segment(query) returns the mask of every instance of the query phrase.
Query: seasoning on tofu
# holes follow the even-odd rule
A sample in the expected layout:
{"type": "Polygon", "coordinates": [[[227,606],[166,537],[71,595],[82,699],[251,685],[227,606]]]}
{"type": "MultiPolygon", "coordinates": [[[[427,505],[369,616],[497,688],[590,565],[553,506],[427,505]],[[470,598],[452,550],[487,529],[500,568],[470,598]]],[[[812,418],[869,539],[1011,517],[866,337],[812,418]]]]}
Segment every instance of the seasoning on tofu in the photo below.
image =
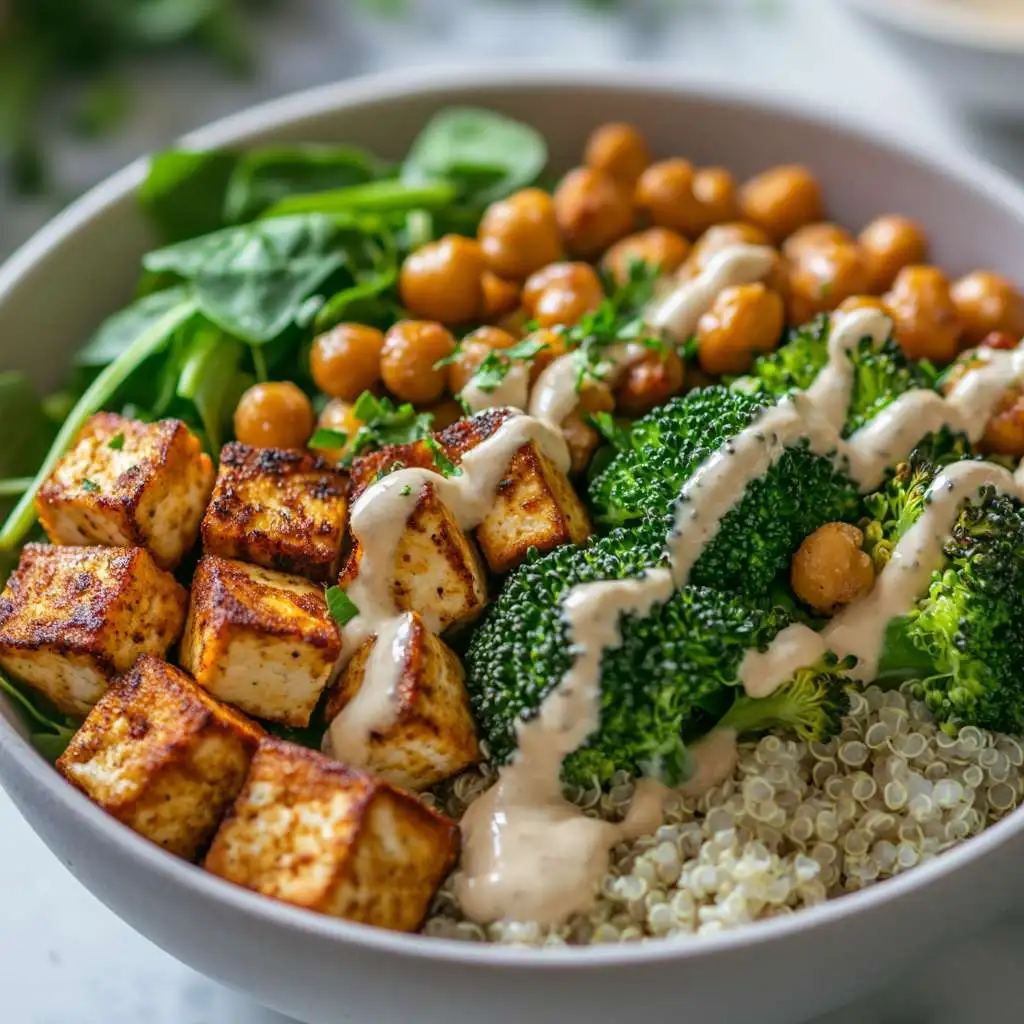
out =
{"type": "Polygon", "coordinates": [[[233,441],[222,449],[214,490],[202,522],[203,547],[206,553],[239,560],[325,582],[336,576],[340,566],[346,521],[346,478],[343,472],[311,453],[292,449],[256,448],[233,441]]]}
{"type": "Polygon", "coordinates": [[[297,727],[307,726],[341,649],[337,629],[327,607],[323,588],[303,578],[209,555],[202,557],[194,577],[188,618],[182,643],[181,664],[211,695],[253,716],[297,727]]]}
{"type": "Polygon", "coordinates": [[[161,568],[173,568],[195,541],[213,481],[213,466],[209,456],[203,453],[198,438],[179,420],[168,419],[148,424],[112,413],[100,413],[90,419],[39,490],[36,501],[42,525],[53,543],[69,545],[97,544],[124,547],[139,546],[147,549],[161,568]]]}
{"type": "Polygon", "coordinates": [[[0,668],[44,695],[63,713],[80,716],[88,712],[106,690],[113,676],[130,669],[141,655],[162,656],[181,634],[189,595],[170,574],[159,568],[146,550],[136,547],[87,547],[29,544],[22,550],[20,562],[0,597],[0,668]]]}
{"type": "Polygon", "coordinates": [[[300,907],[398,931],[414,931],[422,924],[435,890],[457,860],[460,832],[453,821],[429,809],[416,798],[370,775],[293,744],[267,738],[254,756],[243,788],[216,836],[204,863],[207,870],[237,884],[300,907]]]}
{"type": "Polygon", "coordinates": [[[117,678],[90,713],[56,764],[59,771],[103,809],[134,830],[181,857],[193,860],[207,848],[222,818],[240,790],[264,730],[236,710],[213,699],[186,674],[151,655],[143,655],[129,673],[117,678]]]}

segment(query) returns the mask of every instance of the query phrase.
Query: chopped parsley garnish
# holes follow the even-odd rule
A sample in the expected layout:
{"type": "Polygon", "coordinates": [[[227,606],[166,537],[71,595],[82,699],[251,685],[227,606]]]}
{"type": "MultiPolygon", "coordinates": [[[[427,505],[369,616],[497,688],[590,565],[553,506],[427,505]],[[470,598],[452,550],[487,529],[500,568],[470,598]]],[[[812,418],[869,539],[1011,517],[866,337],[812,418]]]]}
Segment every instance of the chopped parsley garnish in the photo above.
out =
{"type": "Polygon", "coordinates": [[[456,344],[451,353],[437,360],[433,365],[433,370],[439,370],[453,364],[461,356],[463,349],[463,343],[460,339],[456,344]]]}
{"type": "Polygon", "coordinates": [[[329,612],[339,626],[343,627],[359,614],[359,609],[340,586],[332,586],[327,589],[325,595],[329,612]]]}
{"type": "Polygon", "coordinates": [[[386,477],[407,467],[401,460],[394,460],[376,471],[372,483],[378,483],[386,477]]]}
{"type": "Polygon", "coordinates": [[[320,427],[314,433],[308,444],[308,448],[330,450],[343,448],[347,442],[349,436],[344,432],[328,428],[320,427]]]}
{"type": "Polygon", "coordinates": [[[107,445],[108,448],[115,451],[119,451],[124,448],[126,439],[124,432],[117,432],[109,441],[107,445]]]}
{"type": "Polygon", "coordinates": [[[527,337],[506,350],[493,350],[489,352],[475,372],[472,379],[475,385],[482,391],[490,393],[497,389],[505,379],[513,363],[532,361],[541,350],[549,346],[543,341],[536,338],[527,337]]]}
{"type": "Polygon", "coordinates": [[[364,392],[355,402],[352,413],[362,424],[355,436],[349,461],[354,456],[371,450],[410,443],[426,436],[430,433],[433,421],[433,414],[417,412],[412,404],[406,402],[397,407],[389,398],[376,396],[369,392],[364,392]]]}
{"type": "Polygon", "coordinates": [[[84,477],[81,482],[81,486],[84,491],[88,493],[98,493],[100,489],[98,485],[92,480],[84,477]]]}
{"type": "Polygon", "coordinates": [[[443,476],[448,477],[460,476],[464,471],[453,463],[437,440],[432,437],[426,437],[425,443],[433,458],[434,465],[443,476]]]}
{"type": "Polygon", "coordinates": [[[618,451],[624,451],[630,447],[630,431],[621,425],[609,412],[603,412],[586,413],[586,418],[602,436],[608,442],[618,451]]]}
{"type": "Polygon", "coordinates": [[[400,491],[400,495],[404,497],[411,495],[412,491],[411,485],[407,484],[402,487],[400,491]]]}

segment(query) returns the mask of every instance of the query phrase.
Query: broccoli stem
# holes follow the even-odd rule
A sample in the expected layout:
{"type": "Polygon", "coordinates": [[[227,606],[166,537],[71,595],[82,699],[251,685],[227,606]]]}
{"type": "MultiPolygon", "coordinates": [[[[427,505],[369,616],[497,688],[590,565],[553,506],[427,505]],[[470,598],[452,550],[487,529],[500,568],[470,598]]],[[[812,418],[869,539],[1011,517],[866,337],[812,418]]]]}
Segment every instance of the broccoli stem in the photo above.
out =
{"type": "Polygon", "coordinates": [[[880,660],[875,681],[880,685],[895,686],[906,680],[927,677],[933,674],[936,669],[934,661],[929,655],[913,642],[908,632],[909,619],[904,617],[892,620],[888,625],[885,636],[882,656],[880,660]]]}

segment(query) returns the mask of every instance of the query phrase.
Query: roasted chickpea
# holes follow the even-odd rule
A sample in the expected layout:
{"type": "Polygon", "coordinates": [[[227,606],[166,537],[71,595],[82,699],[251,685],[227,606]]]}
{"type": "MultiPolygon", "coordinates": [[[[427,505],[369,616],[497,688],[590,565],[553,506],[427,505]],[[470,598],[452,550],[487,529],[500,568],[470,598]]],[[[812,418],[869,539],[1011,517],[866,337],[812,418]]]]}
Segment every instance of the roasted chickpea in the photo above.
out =
{"type": "Polygon", "coordinates": [[[352,401],[380,379],[380,358],[384,340],[382,332],[370,326],[356,323],[342,323],[315,339],[311,353],[311,372],[317,387],[328,395],[352,401]]]}
{"type": "Polygon", "coordinates": [[[843,299],[853,295],[863,294],[867,289],[867,276],[860,250],[857,246],[849,243],[825,243],[820,246],[803,249],[789,268],[789,298],[788,319],[791,324],[804,324],[818,314],[835,309],[843,299]]]}
{"type": "Polygon", "coordinates": [[[544,347],[538,351],[533,360],[530,369],[530,384],[534,384],[542,372],[553,362],[568,352],[563,335],[559,332],[548,328],[541,328],[526,337],[532,340],[540,341],[544,347]]]}
{"type": "Polygon", "coordinates": [[[522,301],[529,313],[542,326],[573,325],[585,314],[600,305],[604,298],[604,292],[599,276],[589,264],[577,262],[573,263],[555,263],[536,272],[525,282],[522,293],[522,301]]]}
{"type": "Polygon", "coordinates": [[[464,418],[466,414],[459,402],[451,399],[439,403],[428,410],[433,417],[433,427],[435,431],[442,430],[464,418]]]}
{"type": "Polygon", "coordinates": [[[903,216],[894,214],[879,217],[870,222],[857,237],[862,249],[869,276],[869,290],[877,295],[889,288],[902,268],[909,265],[922,264],[927,257],[928,241],[925,231],[917,222],[903,216]]]}
{"type": "Polygon", "coordinates": [[[491,351],[509,348],[517,341],[511,334],[496,327],[480,327],[462,339],[454,359],[448,366],[448,389],[453,394],[457,394],[463,390],[491,351]]]}
{"type": "Polygon", "coordinates": [[[559,184],[553,197],[557,222],[564,244],[570,253],[585,258],[595,258],[632,229],[634,218],[633,205],[630,193],[622,188],[608,175],[590,168],[577,168],[566,175],[559,184]]]}
{"type": "Polygon", "coordinates": [[[608,123],[599,127],[590,135],[585,150],[584,163],[591,169],[605,173],[617,182],[623,188],[632,189],[641,174],[651,161],[650,151],[642,135],[634,126],[624,123],[608,123]]]}
{"type": "Polygon", "coordinates": [[[853,245],[853,238],[845,228],[830,222],[819,222],[802,226],[786,239],[782,246],[782,251],[785,257],[792,261],[798,260],[805,251],[833,244],[853,245]]]}
{"type": "Polygon", "coordinates": [[[888,310],[880,297],[868,295],[853,295],[846,298],[836,307],[838,312],[851,312],[863,309],[871,309],[887,314],[888,310]]]}
{"type": "Polygon", "coordinates": [[[906,355],[915,359],[928,359],[940,365],[953,360],[959,352],[962,326],[950,293],[949,280],[938,267],[911,265],[899,271],[891,289],[881,297],[894,322],[896,340],[906,355]]]}
{"type": "Polygon", "coordinates": [[[726,288],[717,297],[710,310],[699,319],[697,328],[698,346],[698,361],[705,372],[716,375],[742,373],[748,371],[756,354],[772,351],[779,343],[784,323],[784,312],[782,299],[762,283],[726,288]]]}
{"type": "Polygon", "coordinates": [[[585,470],[594,452],[600,444],[600,434],[587,420],[588,414],[600,412],[612,412],[615,407],[615,402],[609,387],[601,381],[586,381],[581,389],[579,405],[562,423],[562,432],[570,451],[571,472],[579,473],[585,470]]]}
{"type": "Polygon", "coordinates": [[[740,190],[740,206],[743,218],[759,226],[776,241],[781,241],[801,227],[822,219],[823,205],[819,183],[807,168],[797,165],[785,165],[772,168],[748,180],[740,190]]]}
{"type": "Polygon", "coordinates": [[[530,322],[531,316],[529,311],[521,305],[498,320],[496,326],[512,335],[520,340],[525,334],[526,325],[530,322]]]}
{"type": "Polygon", "coordinates": [[[629,235],[612,246],[602,258],[602,266],[619,284],[628,281],[631,264],[638,262],[658,267],[663,275],[672,274],[683,264],[690,250],[689,242],[681,235],[669,229],[658,227],[654,227],[629,235]]]}
{"type": "Polygon", "coordinates": [[[646,212],[655,225],[672,229],[690,237],[696,237],[719,220],[728,220],[734,211],[731,175],[726,179],[728,173],[716,168],[697,172],[690,162],[681,158],[673,158],[650,165],[640,178],[636,187],[636,205],[646,212]]]}
{"type": "Polygon", "coordinates": [[[493,322],[498,320],[515,309],[519,301],[519,288],[517,283],[503,279],[488,270],[483,273],[481,280],[483,299],[483,305],[481,317],[485,322],[493,322]]]}
{"type": "Polygon", "coordinates": [[[988,334],[995,331],[1004,331],[1021,339],[1024,335],[1024,294],[1003,276],[990,271],[978,270],[964,276],[953,283],[949,292],[963,327],[963,341],[970,345],[977,345],[988,334]]]}
{"type": "Polygon", "coordinates": [[[328,402],[321,413],[316,427],[336,431],[345,435],[346,443],[342,447],[329,449],[321,448],[314,449],[317,454],[333,462],[338,462],[347,454],[362,422],[355,417],[353,404],[343,399],[335,398],[328,402]]]}
{"type": "Polygon", "coordinates": [[[653,352],[643,359],[629,366],[614,391],[616,407],[627,416],[638,417],[665,402],[682,389],[684,378],[684,364],[675,351],[667,350],[661,353],[653,352]]]}
{"type": "Polygon", "coordinates": [[[461,323],[479,317],[483,307],[482,277],[485,267],[483,252],[476,240],[456,235],[447,235],[416,250],[405,259],[400,274],[399,287],[402,304],[416,316],[449,324],[461,323]]]}
{"type": "MultiPolygon", "coordinates": [[[[678,273],[684,279],[692,277],[706,269],[713,258],[725,249],[738,244],[772,246],[772,241],[762,229],[752,224],[740,221],[715,225],[702,234],[694,245],[690,255],[678,273]]],[[[766,280],[768,287],[784,296],[789,288],[784,265],[780,258],[766,280]]]]}
{"type": "Polygon", "coordinates": [[[432,403],[443,394],[447,379],[446,367],[435,368],[436,363],[450,355],[455,346],[455,340],[449,331],[438,322],[407,320],[393,325],[386,334],[381,359],[381,371],[384,384],[397,398],[416,403],[432,403]]]}
{"type": "Polygon", "coordinates": [[[540,267],[562,258],[563,252],[553,198],[541,189],[529,188],[493,203],[485,210],[478,229],[478,239],[489,269],[500,278],[517,281],[523,280],[540,267]]]}
{"type": "Polygon", "coordinates": [[[980,450],[987,453],[1013,456],[1017,458],[1024,458],[1024,387],[1017,384],[1008,388],[1000,399],[979,443],[980,450]]]}
{"type": "Polygon", "coordinates": [[[303,448],[313,432],[314,415],[310,399],[292,382],[257,383],[244,392],[234,413],[235,438],[244,443],[257,447],[303,448]]]}
{"type": "Polygon", "coordinates": [[[798,598],[817,612],[831,614],[867,594],[874,585],[875,574],[872,558],[862,549],[864,534],[857,527],[841,522],[831,522],[820,527],[805,539],[793,558],[791,566],[791,584],[798,598]]]}

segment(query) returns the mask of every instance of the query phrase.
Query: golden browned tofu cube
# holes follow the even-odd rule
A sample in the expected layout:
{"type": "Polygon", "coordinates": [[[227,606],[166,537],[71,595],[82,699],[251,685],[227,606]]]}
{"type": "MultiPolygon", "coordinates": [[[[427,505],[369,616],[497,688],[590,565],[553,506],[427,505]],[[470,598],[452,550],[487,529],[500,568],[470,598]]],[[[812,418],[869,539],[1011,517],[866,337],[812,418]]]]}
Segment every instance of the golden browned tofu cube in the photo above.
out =
{"type": "Polygon", "coordinates": [[[346,519],[346,476],[323,459],[304,451],[270,448],[255,448],[236,442],[223,447],[213,495],[201,524],[205,552],[244,561],[322,581],[334,578],[340,567],[346,519]]]}
{"type": "Polygon", "coordinates": [[[25,546],[18,566],[0,597],[0,667],[46,695],[64,714],[83,715],[96,703],[114,676],[129,669],[144,654],[162,656],[181,634],[188,600],[187,592],[140,547],[68,547],[32,544],[25,546]]]}
{"type": "MultiPolygon", "coordinates": [[[[491,571],[502,574],[520,563],[532,547],[544,552],[566,543],[580,544],[589,537],[592,529],[588,514],[566,475],[543,453],[537,444],[531,442],[520,447],[512,458],[497,488],[493,506],[476,530],[476,538],[491,571]]],[[[494,410],[460,421],[439,434],[438,440],[456,465],[471,450],[490,437],[514,414],[506,410],[494,410]]]]}
{"type": "Polygon", "coordinates": [[[96,544],[123,547],[136,546],[147,548],[159,566],[171,569],[194,543],[213,482],[213,467],[210,458],[202,452],[199,440],[181,421],[170,419],[148,424],[111,413],[99,413],[90,418],[74,443],[39,490],[36,503],[40,520],[53,543],[72,545],[96,544]]]}
{"type": "Polygon", "coordinates": [[[193,580],[191,604],[181,650],[181,664],[210,694],[252,715],[298,727],[307,725],[332,671],[340,649],[338,629],[328,611],[323,588],[303,578],[215,556],[202,557],[193,580]]]}
{"type": "Polygon", "coordinates": [[[136,831],[179,856],[194,860],[209,844],[221,820],[239,792],[264,731],[240,713],[217,702],[179,670],[152,656],[142,656],[130,672],[114,680],[56,763],[59,771],[101,808],[136,831]]]}
{"type": "Polygon", "coordinates": [[[408,612],[397,629],[390,649],[398,653],[397,681],[386,722],[366,735],[356,704],[354,714],[345,713],[367,682],[367,673],[378,638],[369,638],[359,647],[332,688],[327,705],[329,752],[340,761],[368,769],[388,782],[407,789],[422,790],[465,769],[479,758],[478,745],[461,663],[455,654],[426,628],[421,616],[408,612]]]}
{"type": "MultiPolygon", "coordinates": [[[[417,498],[395,551],[393,574],[390,585],[392,599],[398,609],[419,612],[431,631],[440,632],[454,624],[470,621],[482,611],[486,601],[486,581],[485,572],[474,543],[461,528],[432,485],[424,482],[419,486],[417,498]]],[[[374,479],[378,470],[396,459],[409,468],[422,456],[417,449],[426,446],[409,445],[379,451],[353,465],[351,501],[353,505],[374,479]]],[[[339,586],[348,587],[359,574],[362,557],[361,543],[355,540],[339,579],[339,586]]]]}
{"type": "Polygon", "coordinates": [[[241,793],[217,833],[205,862],[205,868],[218,876],[281,901],[341,918],[399,931],[415,931],[423,921],[435,891],[456,862],[460,835],[456,823],[430,810],[414,796],[395,789],[383,781],[304,748],[270,738],[260,745],[241,793]]]}

